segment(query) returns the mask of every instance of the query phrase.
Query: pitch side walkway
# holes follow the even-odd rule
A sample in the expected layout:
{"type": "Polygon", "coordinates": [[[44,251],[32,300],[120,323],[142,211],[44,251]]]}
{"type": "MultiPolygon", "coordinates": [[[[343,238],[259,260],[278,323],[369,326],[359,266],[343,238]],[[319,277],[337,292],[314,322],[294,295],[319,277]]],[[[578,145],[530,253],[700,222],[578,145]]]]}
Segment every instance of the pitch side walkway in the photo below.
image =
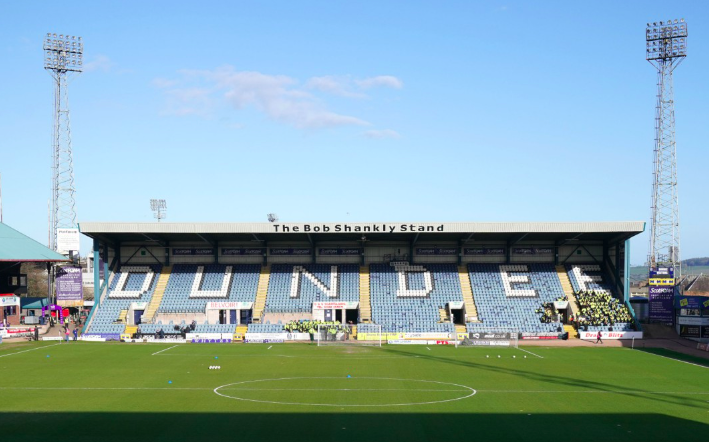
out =
{"type": "MultiPolygon", "coordinates": [[[[679,338],[675,339],[651,339],[635,340],[634,344],[635,348],[659,348],[673,351],[684,354],[702,358],[709,359],[709,352],[701,351],[696,348],[696,342],[679,338]]],[[[630,348],[633,344],[628,340],[604,340],[602,344],[595,344],[595,340],[568,339],[570,340],[519,340],[519,346],[556,347],[626,347],[630,348]]]]}

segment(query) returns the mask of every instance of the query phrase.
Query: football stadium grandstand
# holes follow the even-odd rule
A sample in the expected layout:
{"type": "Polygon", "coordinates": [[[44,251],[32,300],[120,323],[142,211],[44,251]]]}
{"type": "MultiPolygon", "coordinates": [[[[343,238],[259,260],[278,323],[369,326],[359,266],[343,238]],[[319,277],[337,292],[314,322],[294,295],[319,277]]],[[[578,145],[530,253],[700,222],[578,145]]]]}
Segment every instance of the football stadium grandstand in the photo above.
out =
{"type": "MultiPolygon", "coordinates": [[[[240,224],[166,223],[155,224],[81,222],[80,231],[94,240],[94,261],[102,260],[107,280],[100,280],[99,268],[95,267],[96,302],[83,333],[111,339],[140,335],[218,334],[230,338],[286,333],[285,325],[294,321],[321,321],[349,325],[360,339],[379,331],[386,336],[458,337],[475,333],[512,330],[523,338],[574,337],[579,326],[585,331],[630,331],[638,329],[628,303],[628,240],[645,229],[643,222],[563,223],[268,223],[240,224]]],[[[291,332],[290,339],[308,338],[291,332]]]]}

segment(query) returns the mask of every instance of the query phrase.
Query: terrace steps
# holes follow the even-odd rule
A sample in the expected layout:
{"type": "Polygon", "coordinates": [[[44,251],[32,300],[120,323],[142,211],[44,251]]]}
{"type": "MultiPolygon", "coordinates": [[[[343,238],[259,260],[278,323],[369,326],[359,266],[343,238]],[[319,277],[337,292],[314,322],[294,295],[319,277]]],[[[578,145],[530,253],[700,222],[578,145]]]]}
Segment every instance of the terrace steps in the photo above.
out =
{"type": "Polygon", "coordinates": [[[163,266],[160,273],[157,284],[150,302],[143,315],[142,322],[152,322],[157,311],[162,301],[172,269],[172,266],[163,266]]]}
{"type": "Polygon", "coordinates": [[[439,308],[440,322],[448,322],[448,315],[445,309],[441,308],[439,308]]]}
{"type": "Polygon", "coordinates": [[[128,335],[132,336],[137,332],[138,326],[136,325],[126,325],[124,332],[124,334],[128,334],[128,335]]]}
{"type": "Polygon", "coordinates": [[[233,341],[243,341],[248,327],[248,326],[243,324],[237,326],[233,336],[233,341]]]}
{"type": "Polygon", "coordinates": [[[579,338],[579,334],[578,333],[573,326],[569,324],[565,324],[564,327],[564,331],[568,333],[569,334],[569,338],[574,338],[578,339],[579,338]]]}
{"type": "Polygon", "coordinates": [[[370,273],[369,266],[360,266],[359,277],[359,285],[360,297],[359,301],[360,319],[362,323],[371,323],[372,314],[370,284],[370,273]]]}
{"type": "Polygon", "coordinates": [[[479,322],[477,308],[475,304],[469,272],[466,265],[460,265],[458,268],[458,272],[466,313],[466,322],[479,322]]]}
{"type": "Polygon", "coordinates": [[[565,266],[561,265],[557,265],[555,268],[565,295],[567,296],[574,317],[578,317],[578,309],[579,309],[577,300],[575,296],[574,291],[565,266]]]}
{"type": "Polygon", "coordinates": [[[261,267],[254,306],[253,311],[253,317],[252,321],[256,323],[261,323],[262,318],[265,307],[268,290],[269,280],[270,282],[271,268],[269,264],[261,267]]]}

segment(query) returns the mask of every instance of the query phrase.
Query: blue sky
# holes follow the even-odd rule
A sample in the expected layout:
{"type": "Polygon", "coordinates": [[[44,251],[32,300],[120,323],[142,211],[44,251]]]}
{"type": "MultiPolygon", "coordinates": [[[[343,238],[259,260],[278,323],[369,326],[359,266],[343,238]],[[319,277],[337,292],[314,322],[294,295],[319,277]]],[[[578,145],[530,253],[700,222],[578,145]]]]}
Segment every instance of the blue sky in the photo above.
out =
{"type": "MultiPolygon", "coordinates": [[[[656,74],[644,58],[645,22],[684,17],[689,25],[689,57],[675,72],[675,89],[683,258],[709,255],[705,174],[709,159],[704,140],[709,139],[706,78],[709,34],[701,22],[709,11],[704,2],[614,1],[601,2],[431,1],[283,1],[0,2],[0,47],[4,69],[0,70],[0,164],[5,222],[46,243],[50,174],[53,83],[42,67],[42,38],[48,31],[84,37],[86,70],[69,86],[78,220],[150,221],[149,198],[167,199],[169,221],[264,221],[267,212],[277,212],[283,221],[442,221],[649,220],[656,74]]],[[[647,232],[632,241],[632,263],[639,264],[647,258],[647,232]]]]}

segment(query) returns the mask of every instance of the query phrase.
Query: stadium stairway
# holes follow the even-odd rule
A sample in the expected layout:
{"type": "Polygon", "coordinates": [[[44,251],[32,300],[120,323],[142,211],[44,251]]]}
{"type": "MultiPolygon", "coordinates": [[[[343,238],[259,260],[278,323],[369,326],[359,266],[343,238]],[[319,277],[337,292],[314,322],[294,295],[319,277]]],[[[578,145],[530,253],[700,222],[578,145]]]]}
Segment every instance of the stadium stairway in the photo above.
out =
{"type": "Polygon", "coordinates": [[[126,325],[125,329],[124,330],[124,334],[128,334],[128,335],[132,336],[137,332],[138,326],[134,325],[126,325]]]}
{"type": "Polygon", "coordinates": [[[445,309],[441,308],[439,308],[440,322],[449,322],[448,315],[445,309]]]}
{"type": "Polygon", "coordinates": [[[127,321],[128,309],[124,309],[120,311],[119,315],[118,320],[123,322],[123,323],[127,324],[127,321]]]}
{"type": "Polygon", "coordinates": [[[359,274],[360,284],[359,283],[360,296],[359,305],[361,322],[366,323],[371,323],[372,314],[371,305],[370,280],[370,275],[369,266],[361,266],[359,274]]]}
{"type": "Polygon", "coordinates": [[[261,266],[261,271],[259,277],[255,302],[254,304],[252,321],[256,323],[260,323],[262,319],[263,313],[265,308],[271,271],[270,265],[261,266]]]}
{"type": "Polygon", "coordinates": [[[460,265],[458,269],[459,278],[466,312],[466,322],[479,322],[478,317],[477,308],[475,304],[470,280],[470,276],[466,265],[460,265]]]}
{"type": "Polygon", "coordinates": [[[564,331],[568,333],[569,334],[569,338],[574,338],[578,339],[579,338],[579,334],[578,333],[572,325],[568,324],[564,324],[564,331]]]}
{"type": "Polygon", "coordinates": [[[467,334],[467,329],[466,325],[455,324],[457,325],[455,325],[456,334],[467,334]]]}
{"type": "Polygon", "coordinates": [[[233,341],[243,341],[248,328],[248,325],[242,324],[243,325],[238,325],[234,333],[233,337],[233,341]]]}
{"type": "Polygon", "coordinates": [[[171,272],[172,266],[163,266],[152,298],[142,317],[142,322],[151,323],[162,301],[171,272]]]}
{"type": "Polygon", "coordinates": [[[573,288],[566,269],[564,265],[557,265],[555,268],[565,295],[567,296],[574,317],[577,317],[579,308],[577,300],[575,296],[573,288]]]}

